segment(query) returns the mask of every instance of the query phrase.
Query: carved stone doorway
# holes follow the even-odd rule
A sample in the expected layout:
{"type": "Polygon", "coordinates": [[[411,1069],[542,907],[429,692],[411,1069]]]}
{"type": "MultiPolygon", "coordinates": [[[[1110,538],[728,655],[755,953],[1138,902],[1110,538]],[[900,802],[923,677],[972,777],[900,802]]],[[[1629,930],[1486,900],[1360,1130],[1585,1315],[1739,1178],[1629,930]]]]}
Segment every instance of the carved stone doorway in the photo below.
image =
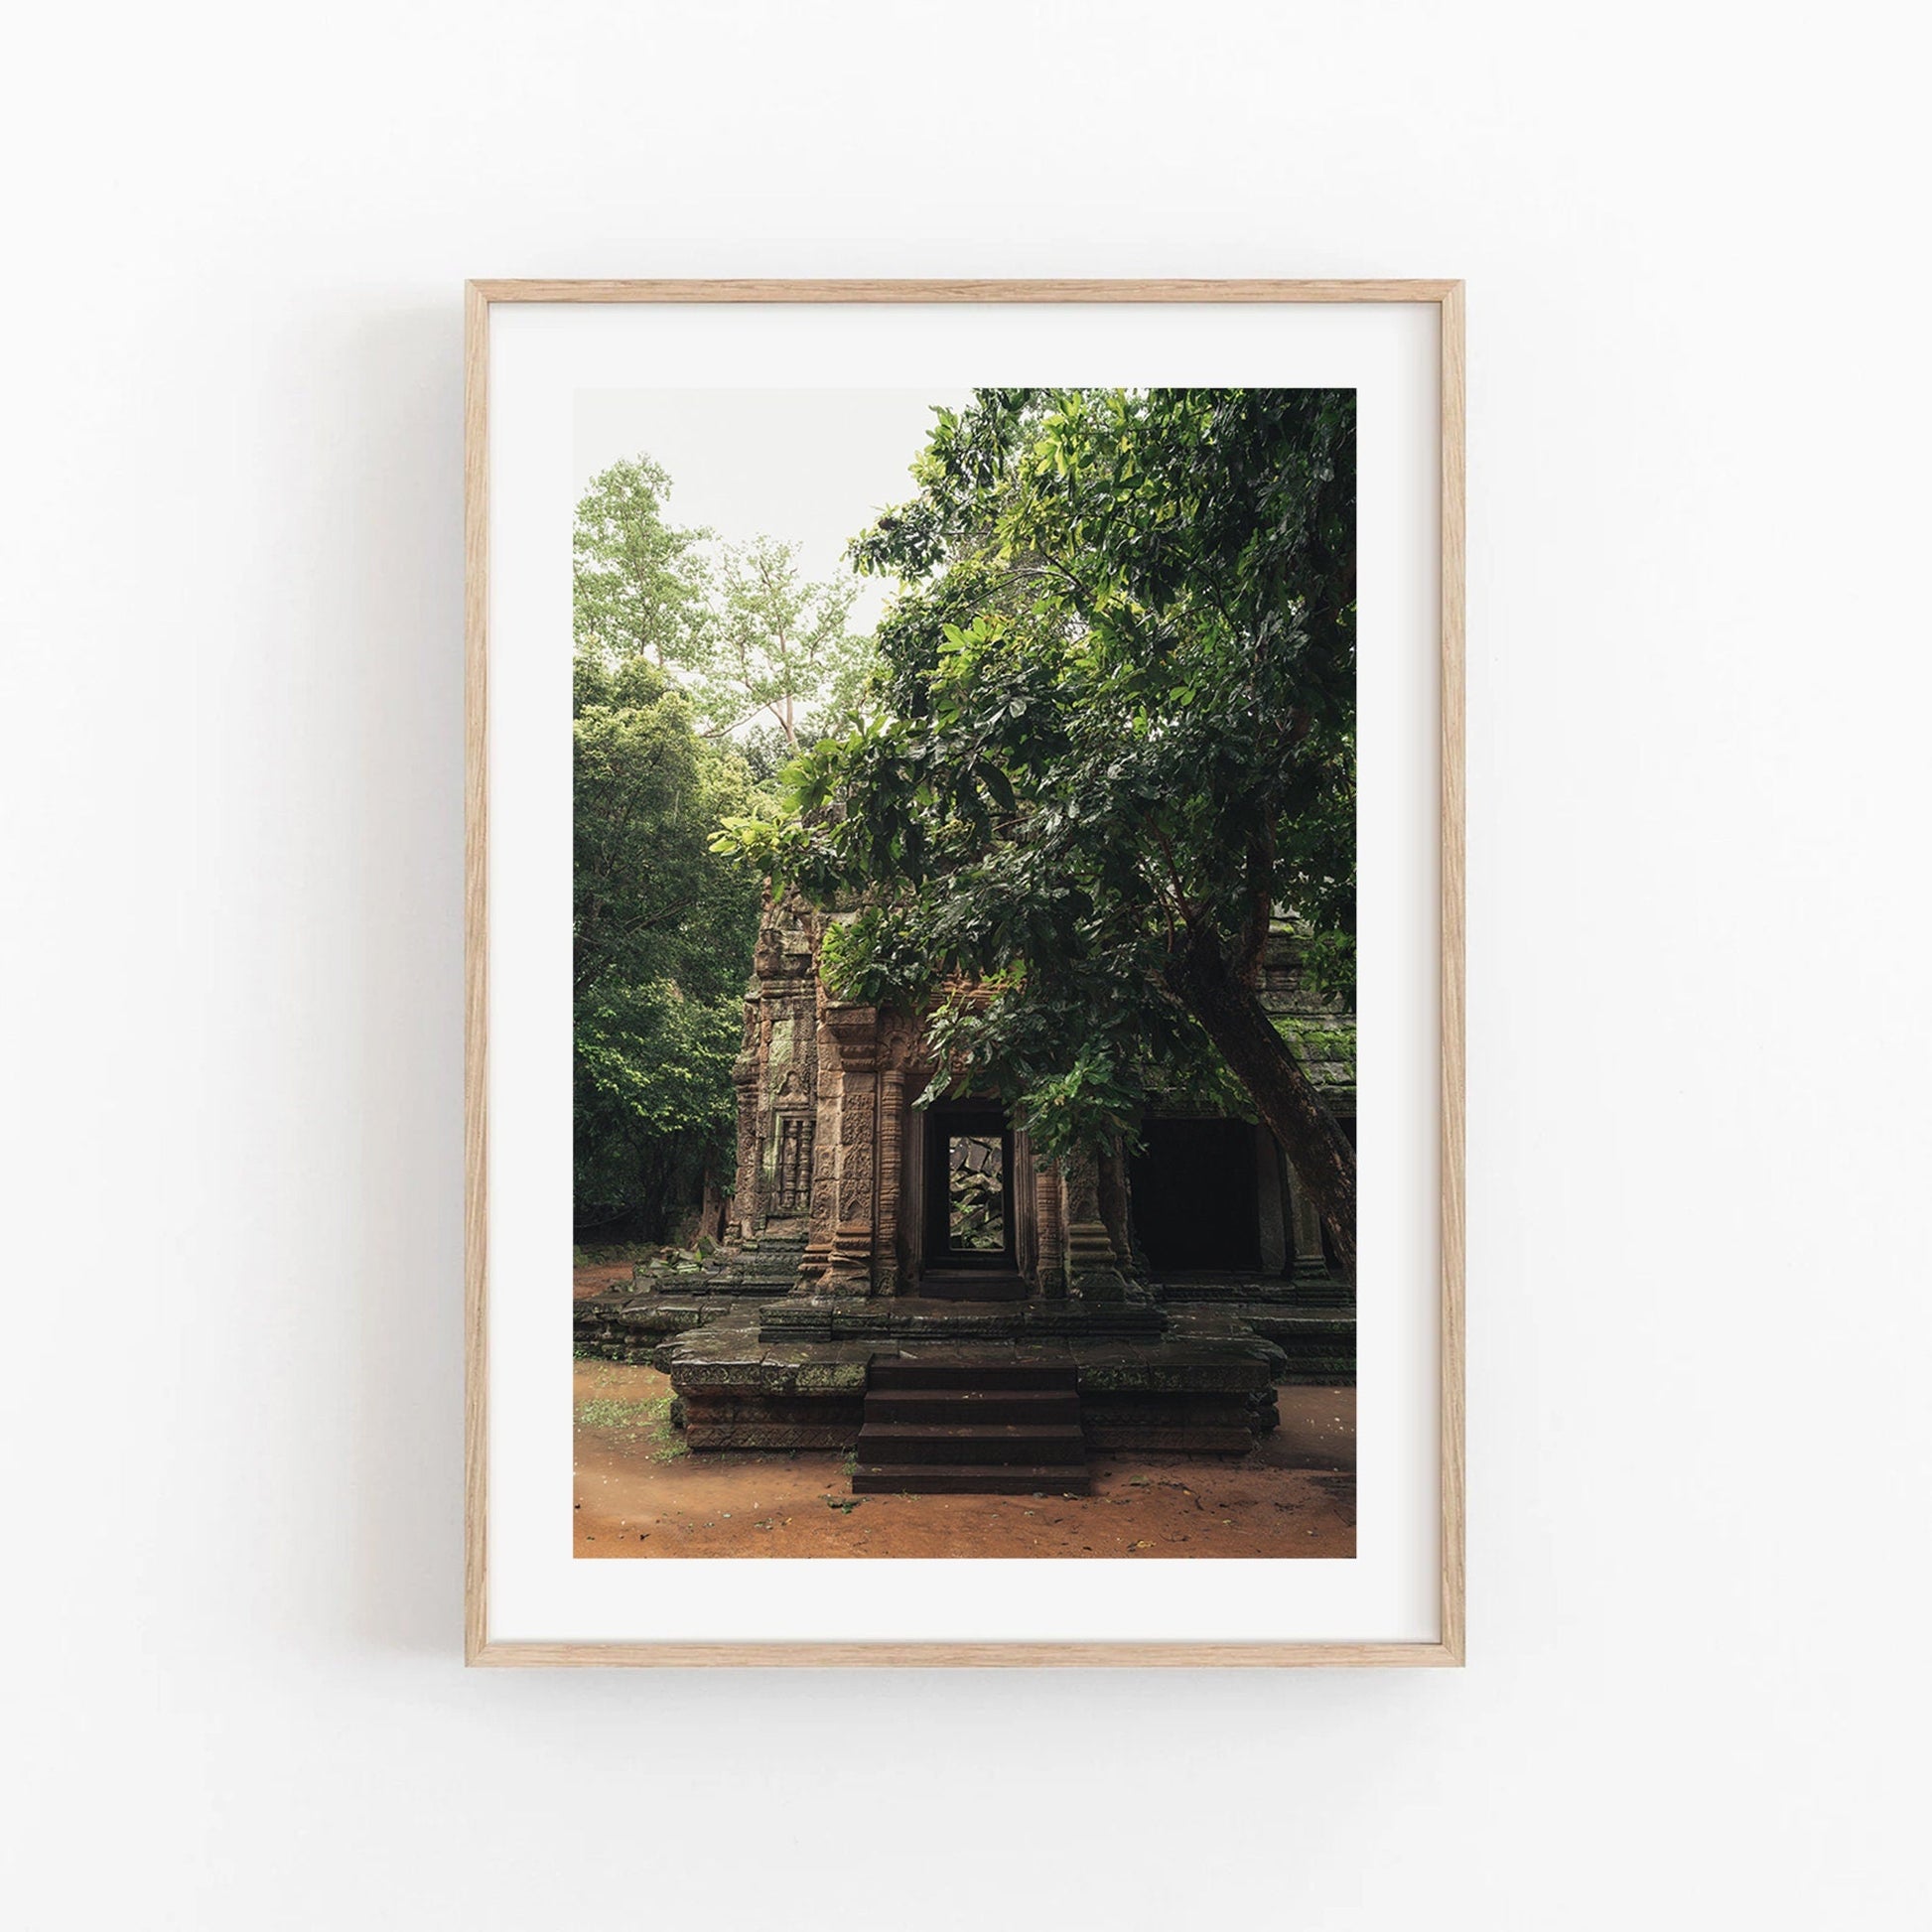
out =
{"type": "Polygon", "coordinates": [[[1014,1136],[1004,1109],[993,1103],[967,1101],[940,1103],[928,1110],[925,1126],[923,1277],[927,1294],[1007,1299],[1027,1293],[1018,1273],[1014,1136]]]}
{"type": "Polygon", "coordinates": [[[1140,1150],[1132,1157],[1130,1172],[1135,1227],[1155,1276],[1171,1273],[1255,1273],[1262,1267],[1256,1128],[1239,1120],[1154,1119],[1145,1123],[1140,1150]]]}

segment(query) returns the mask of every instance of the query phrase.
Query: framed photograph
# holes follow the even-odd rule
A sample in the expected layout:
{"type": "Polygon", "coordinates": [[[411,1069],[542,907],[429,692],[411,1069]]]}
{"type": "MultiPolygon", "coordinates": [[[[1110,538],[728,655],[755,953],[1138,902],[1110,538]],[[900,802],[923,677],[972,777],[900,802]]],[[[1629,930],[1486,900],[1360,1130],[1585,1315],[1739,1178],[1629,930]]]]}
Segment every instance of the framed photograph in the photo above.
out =
{"type": "Polygon", "coordinates": [[[502,282],[472,283],[467,309],[467,1657],[486,1665],[1437,1665],[1462,1662],[1462,292],[1457,282],[502,282]]]}

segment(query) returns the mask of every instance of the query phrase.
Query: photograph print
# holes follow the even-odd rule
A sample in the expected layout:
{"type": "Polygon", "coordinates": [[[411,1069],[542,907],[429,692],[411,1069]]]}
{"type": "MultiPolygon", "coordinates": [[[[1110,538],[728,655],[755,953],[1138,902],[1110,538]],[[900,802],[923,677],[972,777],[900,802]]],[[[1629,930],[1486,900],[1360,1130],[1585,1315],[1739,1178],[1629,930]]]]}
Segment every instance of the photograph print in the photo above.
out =
{"type": "Polygon", "coordinates": [[[611,391],[580,391],[574,418],[574,1554],[584,1560],[759,1557],[1354,1558],[1355,1534],[1356,409],[1353,390],[1296,388],[611,391]]]}

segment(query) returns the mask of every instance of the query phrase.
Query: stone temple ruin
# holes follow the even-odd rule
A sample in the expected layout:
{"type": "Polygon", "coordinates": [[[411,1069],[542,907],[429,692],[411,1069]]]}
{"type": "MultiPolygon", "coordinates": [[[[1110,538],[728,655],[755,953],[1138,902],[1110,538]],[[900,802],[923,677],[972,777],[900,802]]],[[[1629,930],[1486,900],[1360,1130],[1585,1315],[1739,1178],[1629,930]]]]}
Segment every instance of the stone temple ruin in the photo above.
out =
{"type": "MultiPolygon", "coordinates": [[[[638,1268],[634,1283],[576,1306],[580,1351],[652,1363],[669,1373],[691,1449],[840,1448],[856,1451],[855,1490],[1085,1490],[1087,1450],[1242,1454],[1275,1423],[1277,1385],[1354,1380],[1353,1296],[1331,1273],[1318,1220],[1266,1128],[1178,1104],[1149,1113],[1137,1147],[1055,1165],[1038,1158],[996,1100],[967,1098],[916,1106],[935,1068],[919,1018],[833,1000],[816,970],[826,916],[790,897],[768,908],[759,936],[738,1061],[738,1170],[730,1196],[715,1202],[707,1254],[638,1268]]],[[[1350,1132],[1354,1113],[1354,1026],[1305,990],[1294,934],[1277,931],[1263,968],[1262,1003],[1350,1132]]]]}

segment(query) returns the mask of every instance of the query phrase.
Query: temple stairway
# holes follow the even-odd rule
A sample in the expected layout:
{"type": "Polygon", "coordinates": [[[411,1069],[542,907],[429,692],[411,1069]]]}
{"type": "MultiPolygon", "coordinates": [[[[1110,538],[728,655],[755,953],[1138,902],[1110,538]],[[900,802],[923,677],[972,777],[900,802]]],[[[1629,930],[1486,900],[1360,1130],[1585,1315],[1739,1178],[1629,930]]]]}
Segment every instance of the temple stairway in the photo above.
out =
{"type": "Polygon", "coordinates": [[[852,1485],[853,1493],[1088,1494],[1090,1483],[1074,1370],[1071,1364],[979,1365],[965,1360],[877,1360],[871,1363],[852,1485]]]}

